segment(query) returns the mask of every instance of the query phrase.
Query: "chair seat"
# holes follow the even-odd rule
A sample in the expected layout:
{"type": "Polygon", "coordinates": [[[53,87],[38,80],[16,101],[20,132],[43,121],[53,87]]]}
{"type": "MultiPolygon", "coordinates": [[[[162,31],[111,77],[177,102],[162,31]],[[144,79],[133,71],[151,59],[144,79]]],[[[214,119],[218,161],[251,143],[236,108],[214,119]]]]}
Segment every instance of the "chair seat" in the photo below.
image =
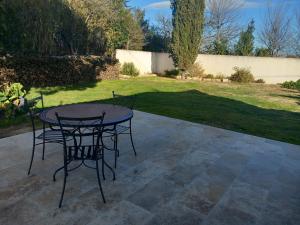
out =
{"type": "Polygon", "coordinates": [[[37,139],[43,140],[44,137],[45,139],[45,141],[49,141],[62,142],[63,140],[62,134],[60,130],[46,130],[46,131],[41,133],[41,134],[37,136],[37,139]]]}
{"type": "Polygon", "coordinates": [[[105,130],[105,133],[113,134],[117,133],[115,134],[121,134],[125,132],[130,129],[130,127],[121,125],[117,125],[115,129],[112,127],[110,128],[112,129],[108,128],[108,130],[105,130]]]}

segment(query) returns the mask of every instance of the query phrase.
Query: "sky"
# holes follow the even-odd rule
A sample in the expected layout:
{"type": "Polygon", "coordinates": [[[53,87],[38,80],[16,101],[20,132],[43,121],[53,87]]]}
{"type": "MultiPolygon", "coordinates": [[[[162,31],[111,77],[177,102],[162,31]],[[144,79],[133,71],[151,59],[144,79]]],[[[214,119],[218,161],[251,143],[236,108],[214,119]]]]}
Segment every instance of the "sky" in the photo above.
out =
{"type": "MultiPolygon", "coordinates": [[[[300,11],[300,0],[234,0],[238,2],[243,3],[243,8],[241,9],[239,22],[242,27],[246,27],[249,22],[253,19],[255,20],[256,28],[256,35],[260,31],[263,25],[264,17],[268,6],[270,2],[274,5],[282,5],[282,2],[286,4],[287,15],[293,17],[296,11],[300,11]]],[[[157,15],[162,14],[171,17],[170,2],[169,0],[129,0],[128,5],[131,7],[137,7],[145,10],[146,17],[150,22],[150,24],[155,24],[157,15]]]]}

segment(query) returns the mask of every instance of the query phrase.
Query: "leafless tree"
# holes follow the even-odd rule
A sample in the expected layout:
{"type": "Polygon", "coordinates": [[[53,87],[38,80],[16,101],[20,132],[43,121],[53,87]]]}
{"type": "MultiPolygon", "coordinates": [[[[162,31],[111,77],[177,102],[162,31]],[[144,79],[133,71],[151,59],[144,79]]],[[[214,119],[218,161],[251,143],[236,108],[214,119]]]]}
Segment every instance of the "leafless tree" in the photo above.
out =
{"type": "Polygon", "coordinates": [[[172,22],[171,18],[166,17],[165,15],[159,14],[158,14],[156,18],[160,35],[166,39],[170,39],[172,35],[172,22]]]}
{"type": "Polygon", "coordinates": [[[272,56],[278,56],[285,53],[285,50],[288,50],[291,38],[290,32],[291,30],[291,18],[286,15],[287,6],[283,4],[277,5],[273,5],[269,4],[265,17],[264,24],[262,29],[260,33],[260,39],[262,43],[269,51],[272,56]]]}
{"type": "Polygon", "coordinates": [[[204,35],[204,45],[216,41],[226,40],[230,42],[233,39],[238,36],[240,29],[239,22],[238,24],[238,19],[240,15],[240,11],[244,5],[242,1],[238,0],[207,0],[206,3],[207,8],[204,35]]]}
{"type": "Polygon", "coordinates": [[[163,46],[168,49],[169,48],[172,36],[172,31],[173,29],[172,22],[171,18],[165,16],[160,14],[159,13],[156,17],[157,26],[156,29],[157,34],[161,37],[162,46],[163,46]]]}
{"type": "Polygon", "coordinates": [[[297,10],[296,14],[295,35],[295,51],[297,56],[300,56],[300,12],[298,11],[297,10]]]}

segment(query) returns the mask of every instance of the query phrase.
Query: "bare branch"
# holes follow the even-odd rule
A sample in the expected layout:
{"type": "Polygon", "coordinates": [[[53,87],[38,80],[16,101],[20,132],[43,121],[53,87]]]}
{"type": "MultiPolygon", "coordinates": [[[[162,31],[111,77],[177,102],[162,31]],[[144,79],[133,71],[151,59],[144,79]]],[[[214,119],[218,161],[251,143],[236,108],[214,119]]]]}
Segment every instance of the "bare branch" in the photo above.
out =
{"type": "Polygon", "coordinates": [[[294,44],[295,42],[295,52],[297,56],[300,56],[300,12],[298,11],[296,11],[296,18],[295,33],[294,44]]]}
{"type": "Polygon", "coordinates": [[[266,14],[263,28],[260,34],[260,40],[270,52],[270,54],[274,56],[278,56],[284,53],[284,51],[288,49],[290,43],[291,19],[291,18],[286,15],[286,5],[276,5],[278,6],[269,5],[268,10],[266,14]]]}
{"type": "Polygon", "coordinates": [[[172,35],[172,22],[171,18],[169,18],[161,14],[158,14],[156,18],[157,24],[158,22],[158,27],[160,35],[166,39],[170,39],[172,35]]]}
{"type": "Polygon", "coordinates": [[[213,40],[220,41],[223,39],[225,39],[229,41],[236,37],[239,33],[240,28],[238,22],[238,18],[240,15],[240,11],[243,7],[242,1],[236,0],[207,0],[207,11],[206,15],[205,34],[205,38],[209,40],[213,40]]]}

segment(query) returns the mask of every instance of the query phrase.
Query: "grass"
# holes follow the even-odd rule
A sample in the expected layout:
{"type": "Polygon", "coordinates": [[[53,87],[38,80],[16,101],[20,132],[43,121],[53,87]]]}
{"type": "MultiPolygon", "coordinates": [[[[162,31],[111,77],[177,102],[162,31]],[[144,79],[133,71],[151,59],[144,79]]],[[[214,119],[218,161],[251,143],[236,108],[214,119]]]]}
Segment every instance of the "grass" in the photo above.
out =
{"type": "MultiPolygon", "coordinates": [[[[46,107],[73,103],[99,101],[109,102],[111,99],[111,91],[114,90],[121,94],[128,95],[137,94],[137,99],[135,109],[147,112],[214,126],[245,133],[296,144],[300,144],[300,137],[299,133],[300,127],[300,92],[291,90],[283,89],[276,85],[250,84],[245,85],[237,84],[184,81],[155,77],[157,78],[133,78],[128,80],[108,81],[75,86],[43,88],[41,89],[34,88],[30,90],[28,97],[35,97],[41,90],[45,95],[45,103],[46,107]]],[[[4,127],[12,123],[11,121],[6,123],[1,122],[0,126],[4,127]]],[[[19,124],[20,120],[15,123],[19,124]]]]}

